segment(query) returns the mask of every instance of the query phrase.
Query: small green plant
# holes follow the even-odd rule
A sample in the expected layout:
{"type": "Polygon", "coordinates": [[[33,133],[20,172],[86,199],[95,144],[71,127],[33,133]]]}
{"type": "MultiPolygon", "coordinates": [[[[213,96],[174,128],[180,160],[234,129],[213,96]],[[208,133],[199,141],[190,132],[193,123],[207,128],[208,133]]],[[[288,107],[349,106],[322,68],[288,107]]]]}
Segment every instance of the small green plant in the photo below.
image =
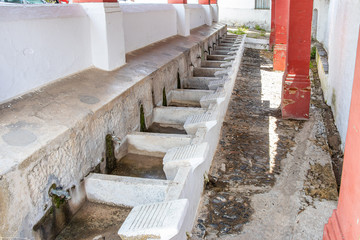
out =
{"type": "Polygon", "coordinates": [[[229,32],[237,35],[242,35],[246,34],[247,29],[244,29],[240,27],[236,30],[234,32],[233,30],[229,30],[229,32]]]}
{"type": "Polygon", "coordinates": [[[310,58],[313,59],[317,58],[316,57],[316,47],[314,46],[313,48],[312,46],[310,58]]]}
{"type": "Polygon", "coordinates": [[[311,70],[314,66],[311,60],[310,62],[309,67],[311,70]]]}
{"type": "Polygon", "coordinates": [[[255,25],[255,29],[262,32],[265,32],[265,29],[261,28],[259,25],[255,25]]]}
{"type": "Polygon", "coordinates": [[[244,24],[239,28],[242,28],[244,30],[249,30],[249,27],[244,24]]]}
{"type": "Polygon", "coordinates": [[[210,181],[208,175],[208,174],[206,171],[204,174],[204,186],[206,186],[210,181]]]}
{"type": "Polygon", "coordinates": [[[140,108],[140,130],[141,132],[145,132],[146,130],[146,126],[144,112],[143,106],[141,103],[140,108]]]}
{"type": "Polygon", "coordinates": [[[266,32],[265,34],[265,32],[261,32],[260,35],[260,36],[265,37],[266,32]]]}
{"type": "Polygon", "coordinates": [[[51,193],[51,190],[54,189],[54,190],[58,188],[57,187],[55,183],[51,185],[49,191],[48,189],[48,193],[51,199],[53,204],[56,208],[60,208],[67,200],[63,197],[60,197],[56,195],[51,193]]]}
{"type": "Polygon", "coordinates": [[[163,91],[163,100],[162,104],[163,106],[167,106],[167,101],[166,90],[164,86],[163,91]]]}

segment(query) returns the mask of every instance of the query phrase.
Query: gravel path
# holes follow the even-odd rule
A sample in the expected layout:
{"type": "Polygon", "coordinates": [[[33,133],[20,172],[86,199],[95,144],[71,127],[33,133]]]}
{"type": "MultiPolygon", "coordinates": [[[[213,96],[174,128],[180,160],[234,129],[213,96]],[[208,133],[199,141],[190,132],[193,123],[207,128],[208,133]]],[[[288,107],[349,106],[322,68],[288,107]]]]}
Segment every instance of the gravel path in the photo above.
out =
{"type": "Polygon", "coordinates": [[[313,90],[310,120],[306,121],[282,120],[280,110],[282,73],[272,71],[272,57],[271,52],[246,48],[241,68],[239,72],[222,130],[222,136],[209,175],[210,181],[207,185],[201,203],[191,239],[312,239],[322,239],[323,226],[326,223],[337,203],[337,184],[333,173],[327,138],[327,130],[322,117],[323,110],[317,102],[322,101],[321,91],[313,90]]]}

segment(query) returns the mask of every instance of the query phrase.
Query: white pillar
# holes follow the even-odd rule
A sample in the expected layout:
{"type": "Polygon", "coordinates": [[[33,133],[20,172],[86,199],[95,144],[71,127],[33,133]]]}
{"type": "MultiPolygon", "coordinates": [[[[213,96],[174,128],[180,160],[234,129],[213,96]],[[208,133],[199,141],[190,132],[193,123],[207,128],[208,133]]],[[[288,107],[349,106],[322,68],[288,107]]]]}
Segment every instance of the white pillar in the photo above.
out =
{"type": "Polygon", "coordinates": [[[206,4],[200,6],[204,7],[203,8],[205,12],[205,17],[206,17],[205,21],[206,25],[211,26],[213,21],[212,10],[212,8],[210,4],[208,4],[204,5],[206,4]]]}
{"type": "Polygon", "coordinates": [[[213,20],[214,22],[218,22],[219,20],[219,8],[217,4],[211,4],[212,12],[213,20]]]}
{"type": "Polygon", "coordinates": [[[189,36],[190,34],[190,9],[188,9],[186,5],[182,4],[173,4],[174,8],[176,9],[177,15],[177,34],[183,36],[189,36]]]}
{"type": "Polygon", "coordinates": [[[80,3],[89,17],[90,21],[91,31],[92,59],[95,67],[105,70],[110,71],[122,66],[126,63],[125,56],[124,31],[123,22],[123,15],[118,3],[106,3],[80,3]]]}

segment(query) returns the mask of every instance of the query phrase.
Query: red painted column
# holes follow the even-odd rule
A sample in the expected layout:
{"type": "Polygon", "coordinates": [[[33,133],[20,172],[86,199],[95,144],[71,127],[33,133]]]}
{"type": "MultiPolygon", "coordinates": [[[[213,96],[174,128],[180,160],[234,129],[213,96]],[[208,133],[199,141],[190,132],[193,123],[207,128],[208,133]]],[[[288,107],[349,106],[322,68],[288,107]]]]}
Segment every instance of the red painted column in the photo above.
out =
{"type": "Polygon", "coordinates": [[[309,77],[310,50],[311,48],[311,26],[312,20],[313,0],[290,0],[289,11],[288,44],[287,48],[286,67],[283,80],[282,99],[281,105],[282,113],[282,117],[285,119],[309,119],[309,112],[311,89],[311,85],[309,77]]]}
{"type": "Polygon", "coordinates": [[[275,0],[272,0],[271,11],[271,30],[269,42],[270,49],[272,49],[275,43],[275,0]]]}
{"type": "Polygon", "coordinates": [[[360,79],[360,34],[359,34],[355,69],[350,110],[344,155],[344,159],[340,192],[338,203],[338,208],[334,212],[328,223],[325,225],[323,238],[324,240],[333,239],[360,239],[360,157],[360,79]]]}
{"type": "Polygon", "coordinates": [[[198,0],[199,5],[200,4],[209,5],[210,4],[210,0],[198,0]]]}
{"type": "Polygon", "coordinates": [[[171,4],[187,4],[187,0],[168,0],[168,3],[171,4]]]}
{"type": "Polygon", "coordinates": [[[284,71],[285,69],[286,56],[287,42],[287,33],[289,14],[289,1],[291,0],[276,0],[275,3],[275,30],[274,39],[275,37],[274,53],[273,60],[274,70],[279,71],[284,71]]]}
{"type": "Polygon", "coordinates": [[[217,0],[210,0],[210,4],[217,4],[217,0]]]}

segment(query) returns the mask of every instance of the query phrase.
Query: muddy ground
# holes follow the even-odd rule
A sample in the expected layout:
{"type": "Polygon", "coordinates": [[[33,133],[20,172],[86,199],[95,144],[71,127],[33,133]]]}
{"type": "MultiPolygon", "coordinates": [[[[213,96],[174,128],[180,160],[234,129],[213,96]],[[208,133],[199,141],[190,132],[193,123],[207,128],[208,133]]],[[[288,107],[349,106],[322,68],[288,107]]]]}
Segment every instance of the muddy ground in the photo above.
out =
{"type": "Polygon", "coordinates": [[[210,181],[206,187],[191,239],[322,239],[322,230],[337,203],[337,184],[333,170],[338,174],[341,163],[340,143],[336,129],[331,118],[331,112],[323,101],[319,81],[315,76],[313,83],[310,117],[309,121],[282,120],[280,108],[282,73],[272,71],[272,55],[269,51],[246,48],[243,61],[238,75],[222,130],[222,135],[209,175],[210,181]]]}

